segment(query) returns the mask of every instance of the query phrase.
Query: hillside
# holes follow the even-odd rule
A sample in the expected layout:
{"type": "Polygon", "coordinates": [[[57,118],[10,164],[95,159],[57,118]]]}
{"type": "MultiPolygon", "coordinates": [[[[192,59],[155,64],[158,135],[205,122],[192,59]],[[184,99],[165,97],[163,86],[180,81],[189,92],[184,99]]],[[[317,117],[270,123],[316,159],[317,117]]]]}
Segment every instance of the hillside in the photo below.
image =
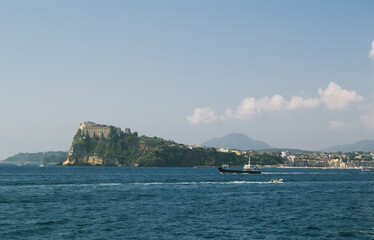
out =
{"type": "Polygon", "coordinates": [[[222,148],[230,148],[242,150],[256,150],[271,149],[272,147],[264,142],[260,141],[254,140],[243,134],[234,133],[221,137],[212,139],[207,141],[201,144],[207,147],[222,148]]]}
{"type": "Polygon", "coordinates": [[[57,151],[53,151],[49,152],[29,153],[19,153],[4,160],[1,162],[3,163],[22,164],[20,165],[27,164],[39,164],[42,162],[48,164],[57,164],[66,159],[66,157],[68,153],[67,152],[57,151]]]}
{"type": "Polygon", "coordinates": [[[359,151],[370,152],[374,152],[374,140],[362,140],[352,144],[339,145],[335,146],[329,147],[322,149],[322,151],[327,152],[350,152],[359,151]]]}
{"type": "MultiPolygon", "coordinates": [[[[128,166],[171,167],[215,166],[218,166],[227,163],[234,165],[243,165],[246,160],[245,156],[239,156],[233,153],[224,153],[218,152],[213,148],[208,149],[200,148],[195,148],[191,149],[185,145],[155,137],[138,136],[137,132],[131,133],[129,130],[125,132],[121,131],[115,131],[120,128],[109,126],[112,130],[107,137],[97,137],[101,134],[86,134],[84,128],[79,129],[73,139],[73,143],[66,159],[61,165],[88,166],[128,166]]],[[[90,123],[89,127],[90,131],[94,131],[95,126],[90,123]]]]}

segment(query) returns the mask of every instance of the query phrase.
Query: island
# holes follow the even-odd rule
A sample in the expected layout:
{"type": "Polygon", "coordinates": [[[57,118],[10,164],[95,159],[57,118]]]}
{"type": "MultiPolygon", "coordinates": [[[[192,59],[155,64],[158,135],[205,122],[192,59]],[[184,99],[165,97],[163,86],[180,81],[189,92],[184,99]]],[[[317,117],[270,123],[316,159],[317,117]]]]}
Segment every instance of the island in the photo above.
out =
{"type": "Polygon", "coordinates": [[[138,136],[138,132],[133,132],[128,128],[123,131],[117,127],[109,125],[97,124],[93,122],[84,122],[79,125],[66,159],[60,165],[67,166],[122,166],[145,167],[185,167],[208,166],[219,166],[226,164],[241,166],[248,160],[244,155],[238,155],[232,152],[229,153],[219,152],[214,148],[208,148],[201,146],[191,146],[183,144],[179,144],[173,141],[156,137],[138,136]]]}

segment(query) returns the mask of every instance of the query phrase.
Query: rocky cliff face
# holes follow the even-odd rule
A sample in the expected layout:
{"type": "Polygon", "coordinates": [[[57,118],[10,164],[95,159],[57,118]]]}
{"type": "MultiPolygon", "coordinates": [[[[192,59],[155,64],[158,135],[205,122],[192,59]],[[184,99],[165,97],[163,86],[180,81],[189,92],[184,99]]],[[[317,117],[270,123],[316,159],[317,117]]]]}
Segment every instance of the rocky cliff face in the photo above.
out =
{"type": "Polygon", "coordinates": [[[67,158],[62,164],[64,166],[70,165],[74,165],[75,163],[75,159],[72,157],[73,153],[73,147],[72,145],[68,153],[67,158]]]}
{"type": "Polygon", "coordinates": [[[103,158],[95,155],[89,155],[86,151],[83,155],[82,153],[80,154],[76,152],[74,152],[74,147],[72,146],[67,156],[67,158],[62,164],[63,166],[78,165],[85,165],[98,166],[102,166],[104,161],[103,158]]]}
{"type": "Polygon", "coordinates": [[[75,136],[71,147],[68,153],[67,158],[62,164],[63,166],[78,165],[91,165],[88,161],[89,158],[96,157],[94,156],[83,155],[81,151],[80,153],[77,149],[74,153],[74,147],[76,138],[75,136]]]}
{"type": "Polygon", "coordinates": [[[94,166],[120,166],[121,164],[118,160],[118,156],[120,156],[124,151],[121,146],[117,146],[117,151],[113,151],[113,143],[119,140],[119,136],[116,135],[108,138],[104,138],[84,136],[81,135],[81,130],[78,131],[73,140],[73,142],[66,159],[62,164],[63,166],[76,165],[83,166],[87,165],[94,166]]]}
{"type": "Polygon", "coordinates": [[[100,125],[90,122],[80,124],[76,134],[73,139],[73,142],[66,159],[62,164],[63,166],[76,165],[88,165],[95,166],[108,165],[117,166],[121,165],[118,160],[118,156],[125,151],[124,150],[121,143],[118,145],[121,139],[126,139],[126,137],[131,137],[131,133],[129,130],[125,135],[119,128],[111,127],[113,126],[100,125]],[[100,131],[105,131],[105,134],[100,134],[100,131]]]}

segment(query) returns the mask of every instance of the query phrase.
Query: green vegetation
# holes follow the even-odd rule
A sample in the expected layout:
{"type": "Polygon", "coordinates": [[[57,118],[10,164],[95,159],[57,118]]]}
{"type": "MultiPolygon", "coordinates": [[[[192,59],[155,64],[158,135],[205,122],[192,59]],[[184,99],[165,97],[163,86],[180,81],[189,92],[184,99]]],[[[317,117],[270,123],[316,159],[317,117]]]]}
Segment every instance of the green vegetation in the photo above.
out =
{"type": "MultiPolygon", "coordinates": [[[[247,161],[247,157],[243,155],[239,156],[234,153],[227,153],[217,152],[215,148],[190,148],[185,145],[155,137],[138,136],[137,132],[131,133],[127,133],[121,132],[119,136],[111,133],[111,137],[107,139],[96,136],[90,138],[89,136],[83,136],[79,130],[74,138],[72,148],[73,150],[68,158],[72,165],[92,165],[88,159],[93,156],[103,162],[97,165],[112,166],[132,166],[155,167],[183,167],[206,166],[219,166],[223,164],[229,164],[235,166],[243,166],[247,161]]],[[[256,155],[251,162],[254,164],[276,164],[283,163],[283,159],[279,155],[269,154],[256,155]]]]}
{"type": "Polygon", "coordinates": [[[273,165],[282,164],[284,163],[284,159],[281,157],[279,152],[274,152],[276,153],[268,153],[258,154],[254,155],[251,159],[251,163],[253,162],[254,164],[261,165],[273,165]]]}
{"type": "Polygon", "coordinates": [[[359,151],[355,151],[357,152],[351,152],[345,153],[346,157],[344,158],[342,158],[344,162],[353,161],[371,161],[373,159],[369,152],[359,151]]]}
{"type": "Polygon", "coordinates": [[[60,163],[60,162],[65,160],[67,156],[67,152],[58,151],[56,152],[49,152],[29,153],[19,153],[6,159],[3,161],[4,163],[23,164],[39,164],[42,162],[48,164],[55,164],[60,163]]]}

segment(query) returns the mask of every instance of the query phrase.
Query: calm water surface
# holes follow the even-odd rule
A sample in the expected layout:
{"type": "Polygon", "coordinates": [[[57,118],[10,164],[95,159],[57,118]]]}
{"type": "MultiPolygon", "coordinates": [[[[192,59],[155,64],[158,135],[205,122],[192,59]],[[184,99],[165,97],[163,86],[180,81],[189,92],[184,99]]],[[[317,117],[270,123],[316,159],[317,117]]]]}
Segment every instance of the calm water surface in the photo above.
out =
{"type": "Polygon", "coordinates": [[[35,166],[24,166],[20,167],[2,164],[0,168],[0,239],[374,239],[374,172],[362,172],[356,170],[276,169],[265,169],[262,175],[247,175],[219,174],[215,168],[127,168],[105,167],[66,167],[50,166],[42,168],[35,166]],[[270,183],[273,178],[284,178],[284,183],[270,183]]]}

